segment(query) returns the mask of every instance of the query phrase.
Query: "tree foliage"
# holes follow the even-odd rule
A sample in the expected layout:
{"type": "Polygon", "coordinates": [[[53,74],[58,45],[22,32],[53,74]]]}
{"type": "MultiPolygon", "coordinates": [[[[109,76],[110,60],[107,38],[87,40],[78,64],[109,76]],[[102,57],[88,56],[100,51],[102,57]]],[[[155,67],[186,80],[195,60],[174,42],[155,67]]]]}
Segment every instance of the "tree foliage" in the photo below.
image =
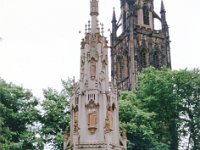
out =
{"type": "Polygon", "coordinates": [[[32,94],[31,91],[15,85],[11,83],[7,84],[4,80],[0,79],[0,149],[3,150],[8,150],[37,149],[42,147],[42,145],[40,139],[36,137],[37,131],[37,129],[32,127],[38,122],[39,114],[38,110],[36,108],[38,101],[32,94]]]}
{"type": "Polygon", "coordinates": [[[63,81],[62,80],[63,89],[60,93],[57,90],[50,88],[43,90],[44,95],[44,99],[42,103],[42,107],[43,111],[40,121],[42,125],[41,131],[41,135],[44,140],[44,143],[51,145],[54,149],[58,149],[61,150],[63,147],[63,133],[65,130],[69,130],[69,123],[70,119],[69,112],[69,98],[71,94],[72,86],[72,81],[70,78],[67,82],[63,81]]]}
{"type": "MultiPolygon", "coordinates": [[[[158,70],[154,68],[146,68],[140,75],[137,89],[133,92],[124,91],[120,93],[120,105],[119,114],[121,123],[120,127],[127,129],[128,145],[128,150],[169,150],[188,149],[195,150],[200,149],[200,72],[198,69],[173,71],[165,68],[158,70]]],[[[44,99],[39,107],[38,99],[34,97],[31,91],[15,85],[11,83],[6,83],[4,80],[0,79],[0,149],[5,150],[43,149],[45,144],[49,144],[54,149],[63,150],[63,131],[69,131],[70,114],[69,113],[69,99],[71,95],[73,81],[70,79],[67,81],[62,81],[63,89],[59,92],[52,88],[44,89],[43,91],[44,99]],[[38,107],[40,108],[40,112],[38,111],[38,107]]]]}
{"type": "Polygon", "coordinates": [[[179,117],[179,114],[177,108],[177,104],[179,104],[177,97],[173,90],[174,85],[173,80],[173,73],[172,71],[165,68],[161,70],[158,70],[154,68],[149,68],[145,70],[144,70],[139,79],[139,84],[136,94],[137,92],[137,97],[142,101],[143,109],[145,109],[149,112],[154,112],[156,115],[154,122],[155,126],[153,126],[154,133],[158,134],[156,140],[162,142],[166,144],[170,143],[170,150],[174,150],[178,149],[178,123],[177,121],[179,117]]]}
{"type": "Polygon", "coordinates": [[[127,134],[129,141],[129,149],[140,150],[140,149],[144,150],[155,149],[178,150],[178,148],[181,148],[181,143],[183,143],[184,147],[183,149],[200,149],[200,121],[199,117],[200,113],[200,75],[199,70],[195,69],[191,71],[186,70],[174,71],[165,68],[158,70],[154,68],[146,68],[140,75],[137,89],[134,93],[130,92],[122,92],[120,99],[120,121],[122,122],[122,126],[127,129],[127,134]]]}
{"type": "Polygon", "coordinates": [[[186,139],[189,139],[182,144],[187,145],[186,149],[191,149],[195,150],[200,149],[200,71],[197,69],[195,69],[190,71],[186,70],[175,71],[174,73],[175,87],[174,85],[175,92],[178,98],[181,100],[180,111],[179,111],[181,123],[180,131],[180,135],[186,139]]]}
{"type": "Polygon", "coordinates": [[[128,149],[133,150],[131,149],[138,150],[154,150],[159,149],[166,150],[168,146],[165,144],[161,142],[159,142],[155,140],[157,135],[154,133],[153,126],[155,126],[155,122],[154,122],[156,115],[154,112],[149,112],[144,109],[141,102],[136,96],[136,95],[131,92],[122,92],[120,98],[120,109],[119,114],[120,116],[121,128],[125,128],[127,131],[128,145],[128,149]]]}

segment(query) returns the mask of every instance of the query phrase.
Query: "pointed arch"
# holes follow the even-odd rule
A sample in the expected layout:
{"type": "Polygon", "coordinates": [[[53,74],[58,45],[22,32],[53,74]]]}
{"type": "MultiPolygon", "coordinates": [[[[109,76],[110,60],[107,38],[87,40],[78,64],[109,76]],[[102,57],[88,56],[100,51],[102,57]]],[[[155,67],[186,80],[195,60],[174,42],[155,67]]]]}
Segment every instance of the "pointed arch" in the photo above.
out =
{"type": "Polygon", "coordinates": [[[128,63],[129,65],[128,58],[128,54],[125,54],[123,58],[123,78],[126,78],[128,75],[128,63]]]}
{"type": "Polygon", "coordinates": [[[125,30],[127,26],[127,15],[125,10],[123,10],[123,30],[125,30]]]}
{"type": "Polygon", "coordinates": [[[146,48],[142,48],[141,51],[140,55],[141,59],[141,67],[144,68],[147,66],[147,49],[146,48]]]}
{"type": "Polygon", "coordinates": [[[144,4],[143,9],[143,22],[145,25],[149,25],[150,24],[149,21],[150,23],[149,18],[149,9],[147,4],[144,4]]]}
{"type": "Polygon", "coordinates": [[[160,64],[159,66],[159,50],[157,46],[156,45],[155,50],[153,54],[153,65],[155,68],[159,68],[160,64]]]}
{"type": "Polygon", "coordinates": [[[95,79],[96,75],[96,63],[95,58],[92,58],[90,64],[90,73],[91,79],[95,79]]]}

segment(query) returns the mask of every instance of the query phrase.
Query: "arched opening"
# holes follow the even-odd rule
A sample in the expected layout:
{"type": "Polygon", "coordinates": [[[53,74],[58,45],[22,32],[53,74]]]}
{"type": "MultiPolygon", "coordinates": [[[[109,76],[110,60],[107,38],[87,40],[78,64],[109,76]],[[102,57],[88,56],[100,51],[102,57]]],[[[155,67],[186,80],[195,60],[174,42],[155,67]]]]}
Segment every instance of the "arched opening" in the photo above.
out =
{"type": "Polygon", "coordinates": [[[90,73],[91,79],[95,79],[96,75],[96,62],[94,58],[91,59],[90,68],[90,73]]]}
{"type": "Polygon", "coordinates": [[[147,4],[144,4],[143,9],[143,22],[145,25],[149,25],[149,10],[147,4]]]}
{"type": "Polygon", "coordinates": [[[153,55],[153,59],[154,65],[155,68],[159,68],[159,57],[158,50],[156,49],[153,55]]]}
{"type": "Polygon", "coordinates": [[[142,68],[146,67],[147,63],[147,53],[145,52],[147,52],[145,48],[144,47],[141,51],[141,66],[142,68]]]}
{"type": "Polygon", "coordinates": [[[123,30],[125,30],[127,26],[127,17],[125,9],[123,12],[123,30]]]}

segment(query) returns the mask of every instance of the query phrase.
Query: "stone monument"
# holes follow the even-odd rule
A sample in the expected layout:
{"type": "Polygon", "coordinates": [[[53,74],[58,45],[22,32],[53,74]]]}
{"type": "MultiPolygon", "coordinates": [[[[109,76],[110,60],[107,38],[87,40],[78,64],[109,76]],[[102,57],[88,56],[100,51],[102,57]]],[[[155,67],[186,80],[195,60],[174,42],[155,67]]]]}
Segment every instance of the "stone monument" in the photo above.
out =
{"type": "Polygon", "coordinates": [[[86,26],[86,31],[85,36],[81,43],[80,70],[80,79],[79,83],[75,85],[73,89],[73,93],[70,100],[70,110],[71,114],[70,129],[70,136],[65,136],[64,143],[64,150],[81,150],[83,149],[88,150],[126,150],[126,143],[125,132],[123,132],[123,136],[121,138],[119,130],[118,101],[118,97],[117,88],[109,84],[108,57],[108,43],[107,39],[103,35],[103,25],[99,26],[97,18],[99,14],[98,7],[98,0],[90,0],[90,13],[91,19],[86,26]]]}

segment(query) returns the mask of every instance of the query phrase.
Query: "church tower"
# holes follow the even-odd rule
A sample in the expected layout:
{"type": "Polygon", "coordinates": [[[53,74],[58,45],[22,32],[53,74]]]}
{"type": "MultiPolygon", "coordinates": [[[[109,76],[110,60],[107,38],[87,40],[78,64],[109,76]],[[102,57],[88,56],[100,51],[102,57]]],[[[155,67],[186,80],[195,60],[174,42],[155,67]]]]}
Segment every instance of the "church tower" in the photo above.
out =
{"type": "Polygon", "coordinates": [[[111,70],[112,82],[117,86],[119,90],[133,90],[136,88],[138,75],[142,70],[144,68],[151,66],[158,68],[165,67],[171,68],[170,47],[169,30],[168,25],[166,19],[166,13],[163,1],[161,0],[161,6],[160,17],[154,10],[154,0],[120,0],[121,4],[121,14],[119,22],[116,19],[116,15],[114,10],[113,13],[112,23],[111,44],[111,70]],[[161,25],[161,30],[155,30],[154,20],[158,19],[161,25]],[[122,29],[121,34],[117,33],[120,25],[122,29]]]}
{"type": "Polygon", "coordinates": [[[64,148],[66,150],[83,150],[81,149],[90,150],[126,150],[126,138],[125,131],[123,132],[121,137],[119,132],[118,99],[117,88],[113,86],[110,86],[109,80],[108,61],[108,42],[106,38],[103,34],[103,25],[99,26],[98,20],[97,18],[99,14],[98,5],[98,0],[90,0],[90,13],[91,19],[86,26],[85,36],[82,40],[81,44],[80,67],[80,79],[79,83],[75,83],[73,89],[73,93],[70,100],[70,110],[71,114],[70,131],[70,138],[65,137],[64,148]]]}

